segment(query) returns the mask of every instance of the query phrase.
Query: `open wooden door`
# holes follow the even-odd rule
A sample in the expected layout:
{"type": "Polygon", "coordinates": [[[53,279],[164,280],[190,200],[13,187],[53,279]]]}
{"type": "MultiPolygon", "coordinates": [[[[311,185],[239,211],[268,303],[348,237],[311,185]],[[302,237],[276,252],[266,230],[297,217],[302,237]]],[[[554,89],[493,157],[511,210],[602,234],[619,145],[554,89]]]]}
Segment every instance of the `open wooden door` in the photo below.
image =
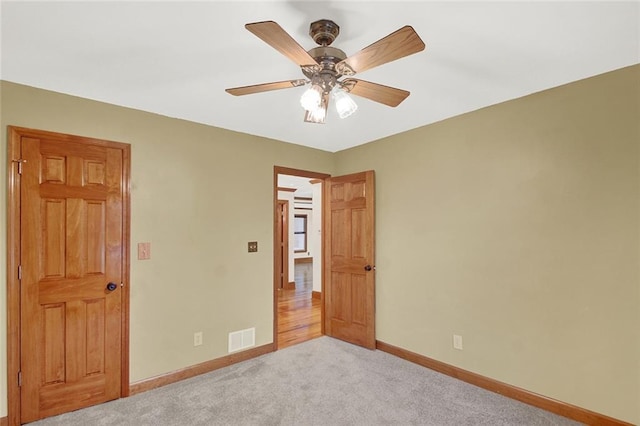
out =
{"type": "Polygon", "coordinates": [[[124,289],[127,242],[125,230],[125,169],[128,165],[128,145],[33,131],[20,135],[20,267],[21,275],[20,298],[20,422],[25,423],[121,397],[122,374],[124,289]]]}
{"type": "Polygon", "coordinates": [[[278,200],[277,202],[276,221],[276,236],[275,234],[277,248],[275,256],[276,256],[276,270],[277,278],[276,285],[277,289],[284,289],[288,286],[289,280],[289,230],[288,226],[289,216],[289,202],[285,200],[278,200]]]}
{"type": "Polygon", "coordinates": [[[368,171],[327,179],[325,186],[325,230],[324,234],[325,266],[324,288],[323,293],[325,308],[324,333],[330,336],[371,349],[375,349],[375,313],[374,218],[374,171],[368,171]]]}

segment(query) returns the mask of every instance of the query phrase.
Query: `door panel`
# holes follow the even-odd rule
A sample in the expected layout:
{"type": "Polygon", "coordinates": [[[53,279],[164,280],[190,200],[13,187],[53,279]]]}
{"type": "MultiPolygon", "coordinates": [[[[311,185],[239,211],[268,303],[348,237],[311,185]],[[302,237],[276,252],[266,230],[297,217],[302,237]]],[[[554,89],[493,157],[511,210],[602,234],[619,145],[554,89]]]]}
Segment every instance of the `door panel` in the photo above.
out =
{"type": "Polygon", "coordinates": [[[371,349],[375,349],[375,285],[374,256],[374,171],[367,171],[328,179],[325,188],[326,205],[325,220],[325,293],[325,334],[371,349]]]}
{"type": "Polygon", "coordinates": [[[121,325],[123,269],[123,150],[88,141],[80,142],[22,136],[21,151],[24,162],[21,178],[21,251],[22,278],[21,287],[21,367],[23,381],[20,390],[21,422],[26,422],[118,398],[121,390],[121,325]],[[118,283],[114,291],[105,289],[108,282],[118,283]]]}

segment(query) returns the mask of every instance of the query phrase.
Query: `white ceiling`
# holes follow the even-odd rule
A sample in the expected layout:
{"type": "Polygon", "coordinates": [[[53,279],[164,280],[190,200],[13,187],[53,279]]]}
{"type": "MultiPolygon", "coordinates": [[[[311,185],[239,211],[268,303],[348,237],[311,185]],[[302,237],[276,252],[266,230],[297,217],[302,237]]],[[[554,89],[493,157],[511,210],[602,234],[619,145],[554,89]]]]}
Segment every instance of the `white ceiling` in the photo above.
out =
{"type": "Polygon", "coordinates": [[[288,175],[278,174],[278,187],[291,188],[296,190],[294,194],[295,197],[313,197],[313,193],[312,184],[309,182],[313,179],[303,177],[288,175]]]}
{"type": "Polygon", "coordinates": [[[615,2],[433,1],[393,2],[365,1],[295,1],[107,2],[13,2],[1,1],[1,79],[14,82],[334,152],[514,98],[640,62],[640,5],[638,1],[615,2]],[[244,28],[245,23],[274,19],[307,50],[315,46],[308,34],[309,23],[322,18],[333,19],[342,29],[334,45],[350,55],[405,25],[412,25],[428,47],[425,51],[359,74],[358,78],[411,91],[411,96],[395,109],[356,96],[359,109],[353,116],[342,120],[331,110],[325,125],[304,123],[299,98],[305,87],[235,97],[224,92],[225,88],[304,77],[297,66],[244,28]]]}

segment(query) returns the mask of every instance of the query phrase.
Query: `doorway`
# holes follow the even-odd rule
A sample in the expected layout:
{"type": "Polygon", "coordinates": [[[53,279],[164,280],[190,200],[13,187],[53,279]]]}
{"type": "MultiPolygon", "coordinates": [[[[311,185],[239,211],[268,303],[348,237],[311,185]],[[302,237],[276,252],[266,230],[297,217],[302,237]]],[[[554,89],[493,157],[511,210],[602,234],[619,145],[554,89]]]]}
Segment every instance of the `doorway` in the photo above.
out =
{"type": "MultiPolygon", "coordinates": [[[[329,175],[275,166],[274,174],[274,253],[278,252],[278,220],[279,176],[290,176],[307,179],[318,185],[318,216],[322,216],[318,222],[321,226],[317,241],[319,246],[314,250],[318,255],[314,267],[322,272],[317,280],[314,272],[314,285],[320,285],[320,333],[372,349],[376,348],[375,329],[375,174],[372,170],[333,177],[329,175]]],[[[279,347],[280,328],[286,324],[278,309],[279,293],[277,271],[274,267],[274,344],[276,351],[279,347]]],[[[301,315],[295,325],[299,327],[310,326],[301,315]]],[[[288,248],[291,257],[291,247],[299,246],[297,241],[288,248]]],[[[290,241],[294,239],[291,233],[294,227],[290,226],[290,241]]],[[[289,212],[289,223],[294,222],[290,212],[296,207],[289,212]]],[[[274,254],[274,266],[278,261],[274,254]]]]}
{"type": "Polygon", "coordinates": [[[10,177],[8,181],[8,277],[7,296],[8,324],[8,374],[18,380],[8,382],[8,420],[10,424],[24,423],[129,395],[129,340],[128,329],[129,295],[129,201],[130,145],[114,142],[9,126],[9,147],[10,177]]]}
{"type": "Polygon", "coordinates": [[[299,343],[323,335],[322,306],[323,301],[321,296],[323,247],[322,242],[322,204],[323,182],[329,175],[320,173],[275,166],[274,171],[274,331],[274,342],[277,349],[299,343]],[[288,236],[281,235],[285,221],[289,229],[288,236]],[[286,217],[282,218],[283,206],[287,203],[289,211],[286,217]],[[288,242],[288,248],[284,256],[282,239],[288,242]],[[283,258],[287,258],[288,268],[285,268],[283,258]],[[288,276],[288,281],[283,281],[283,276],[288,276]],[[302,222],[305,227],[299,227],[302,222]]]}

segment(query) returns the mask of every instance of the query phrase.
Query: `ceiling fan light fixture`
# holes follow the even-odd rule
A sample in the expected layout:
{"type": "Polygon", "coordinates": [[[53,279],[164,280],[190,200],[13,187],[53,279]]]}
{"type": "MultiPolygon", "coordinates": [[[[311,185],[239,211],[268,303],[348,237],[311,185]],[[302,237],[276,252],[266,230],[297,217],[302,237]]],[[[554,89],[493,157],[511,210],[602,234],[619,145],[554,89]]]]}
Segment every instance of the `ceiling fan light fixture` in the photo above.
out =
{"type": "Polygon", "coordinates": [[[321,124],[325,123],[326,114],[327,110],[325,105],[319,105],[316,109],[312,110],[307,110],[305,121],[307,122],[321,124]]]}
{"type": "Polygon", "coordinates": [[[323,93],[322,87],[314,83],[311,87],[304,92],[300,99],[301,106],[308,111],[313,111],[320,107],[323,93]]]}
{"type": "Polygon", "coordinates": [[[305,115],[304,121],[306,122],[320,124],[324,124],[326,118],[328,107],[329,101],[329,97],[327,93],[322,95],[320,103],[317,107],[312,110],[306,110],[305,115]]]}
{"type": "Polygon", "coordinates": [[[358,107],[354,100],[346,93],[343,89],[335,88],[332,93],[335,103],[338,114],[341,119],[348,117],[356,111],[358,107]]]}

